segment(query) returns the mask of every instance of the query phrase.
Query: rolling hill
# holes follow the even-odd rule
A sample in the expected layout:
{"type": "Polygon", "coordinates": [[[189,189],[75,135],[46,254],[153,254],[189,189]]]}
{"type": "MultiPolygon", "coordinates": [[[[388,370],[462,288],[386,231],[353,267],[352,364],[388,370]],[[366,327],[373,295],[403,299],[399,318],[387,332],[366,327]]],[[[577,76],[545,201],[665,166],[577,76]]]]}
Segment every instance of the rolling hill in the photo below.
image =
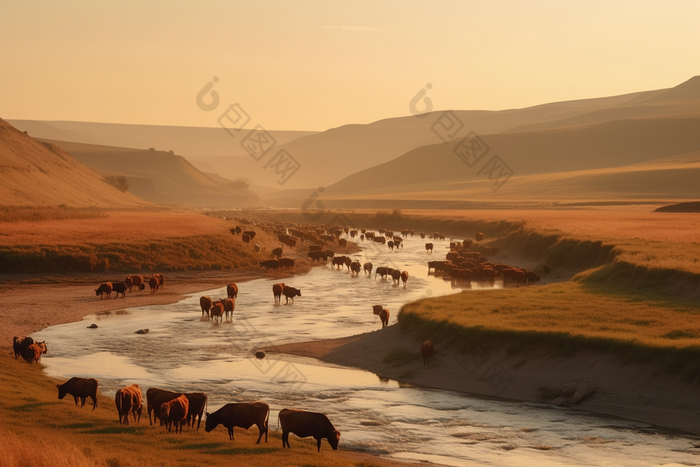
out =
{"type": "Polygon", "coordinates": [[[0,119],[0,200],[0,205],[11,206],[55,206],[63,204],[73,207],[117,207],[128,208],[149,206],[152,204],[129,193],[123,193],[105,181],[99,174],[82,164],[56,145],[39,142],[24,134],[5,121],[0,119]]]}
{"type": "Polygon", "coordinates": [[[237,185],[232,181],[223,179],[214,180],[201,172],[181,156],[162,151],[125,148],[46,140],[47,143],[59,146],[79,161],[104,176],[126,176],[130,185],[129,192],[146,200],[157,203],[205,206],[234,207],[259,205],[259,197],[244,186],[237,185]]]}

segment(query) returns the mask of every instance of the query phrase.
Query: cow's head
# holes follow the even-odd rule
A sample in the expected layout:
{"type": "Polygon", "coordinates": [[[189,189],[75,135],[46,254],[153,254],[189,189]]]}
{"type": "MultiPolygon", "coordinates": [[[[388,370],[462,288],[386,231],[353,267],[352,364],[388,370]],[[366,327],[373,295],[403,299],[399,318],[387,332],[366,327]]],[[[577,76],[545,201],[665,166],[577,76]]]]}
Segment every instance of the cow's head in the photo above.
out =
{"type": "Polygon", "coordinates": [[[334,430],[328,435],[327,439],[333,450],[337,450],[338,448],[339,443],[340,433],[338,430],[334,430]]]}
{"type": "Polygon", "coordinates": [[[96,295],[96,296],[100,296],[101,294],[101,292],[99,288],[97,289],[95,289],[96,295]]]}
{"type": "Polygon", "coordinates": [[[296,290],[296,294],[297,296],[301,296],[301,292],[300,290],[296,290]]]}
{"type": "Polygon", "coordinates": [[[206,416],[205,425],[205,431],[207,432],[211,432],[218,424],[215,423],[213,418],[211,418],[209,413],[205,411],[205,418],[206,416]]]}
{"type": "Polygon", "coordinates": [[[67,393],[67,389],[63,387],[66,385],[57,385],[58,391],[58,399],[61,400],[64,398],[67,393]]]}
{"type": "Polygon", "coordinates": [[[168,404],[162,404],[160,410],[160,416],[161,420],[168,420],[169,417],[170,407],[168,404]]]}
{"type": "Polygon", "coordinates": [[[373,310],[373,313],[376,315],[378,315],[381,311],[383,308],[383,306],[381,305],[374,305],[372,306],[373,310]]]}

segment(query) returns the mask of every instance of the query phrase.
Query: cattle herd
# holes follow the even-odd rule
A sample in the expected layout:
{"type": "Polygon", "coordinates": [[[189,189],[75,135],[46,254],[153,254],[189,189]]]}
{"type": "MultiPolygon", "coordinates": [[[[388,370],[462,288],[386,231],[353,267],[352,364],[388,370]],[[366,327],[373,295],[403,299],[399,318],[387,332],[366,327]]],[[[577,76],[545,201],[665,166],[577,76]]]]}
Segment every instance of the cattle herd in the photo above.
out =
{"type": "MultiPolygon", "coordinates": [[[[343,235],[383,245],[393,250],[403,248],[403,238],[416,234],[410,229],[403,229],[398,236],[392,230],[380,229],[376,232],[329,225],[319,226],[303,226],[295,224],[265,223],[257,225],[278,236],[281,246],[272,250],[273,259],[261,262],[260,266],[267,269],[294,268],[294,259],[283,257],[285,247],[294,248],[300,243],[308,243],[308,257],[315,261],[331,262],[331,268],[346,269],[354,277],[363,272],[368,277],[392,278],[394,285],[402,283],[405,289],[409,276],[408,272],[383,266],[375,268],[371,262],[362,263],[344,255],[336,256],[333,250],[326,248],[328,243],[336,243],[342,248],[347,242],[343,235]]],[[[264,434],[266,443],[268,437],[269,405],[262,401],[229,403],[212,413],[206,412],[208,398],[204,392],[187,393],[156,388],[150,388],[145,392],[150,425],[157,421],[169,431],[182,432],[184,425],[198,430],[205,414],[205,431],[210,432],[220,425],[227,428],[230,440],[234,439],[233,427],[248,429],[254,425],[259,429],[258,444],[264,434]]],[[[535,272],[489,261],[484,254],[498,254],[496,247],[483,246],[480,251],[471,251],[472,240],[450,241],[450,249],[444,261],[428,261],[428,273],[442,274],[455,280],[481,280],[493,282],[498,276],[506,283],[532,283],[540,279],[535,272]]],[[[316,439],[319,452],[322,439],[326,439],[333,449],[337,450],[340,435],[325,414],[285,408],[279,412],[278,422],[282,429],[283,448],[289,447],[289,433],[316,439]]],[[[140,275],[128,275],[125,280],[102,283],[95,291],[100,298],[110,298],[113,291],[124,298],[127,291],[143,291],[148,283],[152,294],[164,285],[164,274],[154,274],[146,279],[140,275]]],[[[200,297],[201,317],[216,323],[232,319],[239,287],[232,283],[227,286],[227,298],[214,300],[207,296],[200,297]]],[[[115,399],[119,423],[128,425],[130,414],[136,424],[140,422],[143,401],[141,389],[137,383],[116,390],[115,399]]],[[[76,405],[84,406],[88,397],[93,401],[93,411],[97,406],[98,380],[75,377],[57,386],[59,399],[72,394],[76,405]]],[[[30,337],[14,337],[13,346],[16,360],[20,355],[29,362],[36,362],[49,351],[45,342],[36,342],[30,337]]],[[[275,304],[280,303],[284,294],[287,303],[295,297],[301,297],[301,291],[284,283],[275,283],[272,287],[275,304]]],[[[383,305],[372,305],[373,314],[378,315],[383,329],[388,325],[390,313],[383,305]]],[[[429,340],[422,343],[420,351],[426,366],[434,352],[434,344],[429,340]]],[[[236,227],[231,229],[232,234],[241,236],[247,244],[257,235],[255,231],[236,227]]],[[[420,237],[445,241],[445,236],[437,232],[430,235],[421,232],[420,237]]],[[[425,243],[426,252],[432,255],[434,243],[425,243]]],[[[476,241],[485,240],[484,233],[477,233],[476,241]]]]}

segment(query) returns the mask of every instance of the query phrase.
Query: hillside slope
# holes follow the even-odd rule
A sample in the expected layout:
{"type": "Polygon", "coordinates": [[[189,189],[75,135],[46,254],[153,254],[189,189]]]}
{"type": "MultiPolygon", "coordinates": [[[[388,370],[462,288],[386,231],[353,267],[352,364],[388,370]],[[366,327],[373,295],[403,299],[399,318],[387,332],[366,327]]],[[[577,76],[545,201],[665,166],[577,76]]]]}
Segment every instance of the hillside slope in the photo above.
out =
{"type": "Polygon", "coordinates": [[[78,207],[134,207],[147,206],[151,204],[129,193],[124,193],[105,182],[99,174],[82,164],[60,148],[51,144],[43,144],[22,133],[4,120],[0,120],[0,205],[19,206],[54,206],[62,204],[78,207]]]}
{"type": "Polygon", "coordinates": [[[163,151],[154,151],[57,141],[49,141],[64,149],[81,162],[104,176],[126,176],[130,185],[129,191],[142,198],[157,203],[208,206],[247,206],[260,204],[256,194],[245,188],[238,188],[228,183],[213,180],[198,170],[183,157],[163,151]]]}

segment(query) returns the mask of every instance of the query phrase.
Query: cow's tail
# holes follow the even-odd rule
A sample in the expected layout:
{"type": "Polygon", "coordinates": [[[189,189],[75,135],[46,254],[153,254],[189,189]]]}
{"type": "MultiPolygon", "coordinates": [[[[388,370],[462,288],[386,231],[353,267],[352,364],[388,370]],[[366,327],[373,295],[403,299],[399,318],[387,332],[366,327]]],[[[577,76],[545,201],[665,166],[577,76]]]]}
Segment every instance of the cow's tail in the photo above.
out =
{"type": "MultiPolygon", "coordinates": [[[[276,431],[278,432],[280,427],[280,415],[278,412],[278,426],[276,431]]],[[[269,411],[268,413],[268,418],[269,416],[269,411]]]]}
{"type": "Polygon", "coordinates": [[[122,422],[122,398],[120,392],[120,390],[118,390],[116,395],[115,396],[115,402],[117,407],[119,420],[120,426],[122,422]]]}

